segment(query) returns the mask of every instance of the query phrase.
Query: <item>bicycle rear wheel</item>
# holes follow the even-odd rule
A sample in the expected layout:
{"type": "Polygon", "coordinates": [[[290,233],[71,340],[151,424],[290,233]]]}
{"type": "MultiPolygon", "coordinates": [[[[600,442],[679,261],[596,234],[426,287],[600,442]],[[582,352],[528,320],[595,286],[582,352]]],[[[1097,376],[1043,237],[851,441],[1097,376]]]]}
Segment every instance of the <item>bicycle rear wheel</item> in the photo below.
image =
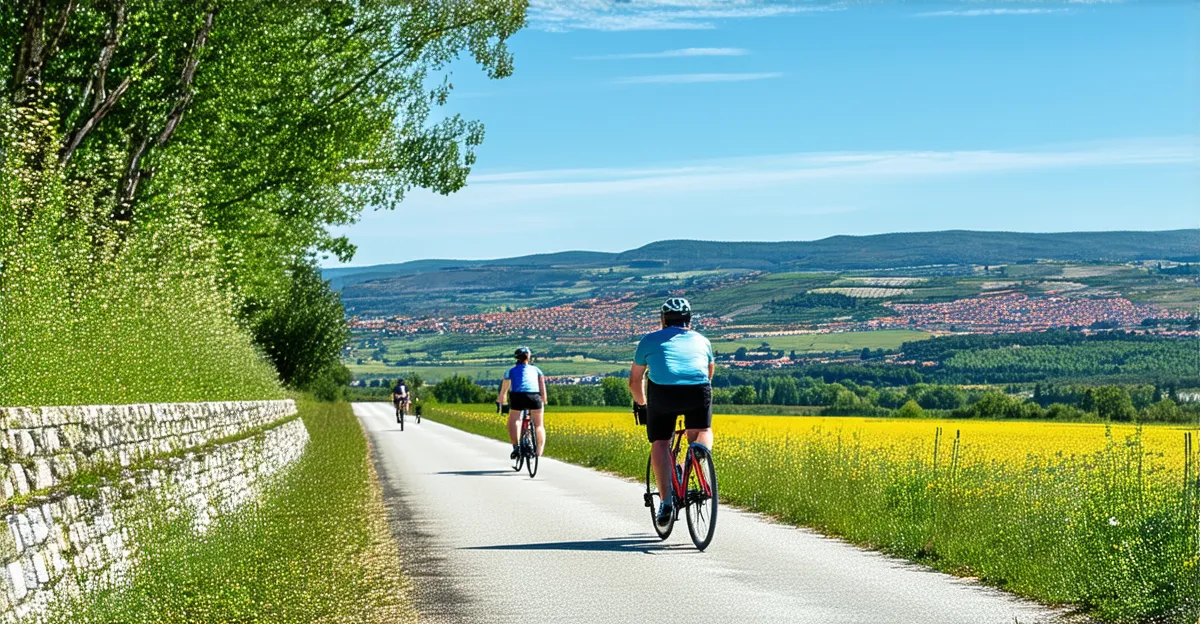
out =
{"type": "MultiPolygon", "coordinates": [[[[670,535],[673,529],[674,521],[674,517],[665,529],[660,528],[656,521],[658,506],[661,500],[652,464],[652,457],[648,457],[646,473],[646,491],[644,495],[644,501],[650,510],[651,523],[656,533],[662,540],[666,540],[670,535]]],[[[668,483],[667,488],[673,487],[668,483]]]]}
{"type": "Polygon", "coordinates": [[[690,448],[690,453],[696,458],[688,475],[686,511],[687,523],[691,539],[698,550],[704,551],[711,542],[715,531],[718,507],[718,488],[717,475],[711,453],[701,446],[695,445],[690,448]]]}
{"type": "Polygon", "coordinates": [[[526,465],[530,478],[535,477],[539,464],[539,458],[537,454],[535,438],[530,429],[529,435],[527,435],[524,447],[528,452],[528,456],[526,460],[526,465]]]}

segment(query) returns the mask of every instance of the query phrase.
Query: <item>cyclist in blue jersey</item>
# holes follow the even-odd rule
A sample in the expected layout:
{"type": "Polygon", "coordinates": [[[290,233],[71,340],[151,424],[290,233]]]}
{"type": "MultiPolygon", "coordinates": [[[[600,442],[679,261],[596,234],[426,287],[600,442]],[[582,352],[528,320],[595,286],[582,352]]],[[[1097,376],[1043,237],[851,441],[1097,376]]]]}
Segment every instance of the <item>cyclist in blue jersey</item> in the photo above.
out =
{"type": "Polygon", "coordinates": [[[544,373],[538,368],[530,364],[531,352],[528,347],[520,347],[514,354],[518,364],[505,372],[497,402],[501,405],[508,394],[510,408],[507,425],[513,449],[510,459],[515,459],[519,453],[518,442],[520,427],[521,411],[528,410],[536,433],[537,456],[542,456],[545,440],[545,432],[543,424],[544,405],[546,401],[546,387],[544,373]]]}
{"type": "Polygon", "coordinates": [[[662,328],[645,336],[638,344],[631,369],[629,385],[634,399],[634,413],[645,420],[648,438],[652,445],[652,463],[662,502],[655,519],[660,527],[668,526],[674,514],[673,492],[670,486],[673,461],[670,446],[677,416],[684,416],[687,441],[700,443],[711,450],[713,437],[711,426],[712,419],[711,380],[716,367],[711,342],[691,327],[692,309],[687,299],[675,297],[667,300],[662,307],[662,328]],[[649,378],[644,389],[643,383],[648,371],[649,378]]]}

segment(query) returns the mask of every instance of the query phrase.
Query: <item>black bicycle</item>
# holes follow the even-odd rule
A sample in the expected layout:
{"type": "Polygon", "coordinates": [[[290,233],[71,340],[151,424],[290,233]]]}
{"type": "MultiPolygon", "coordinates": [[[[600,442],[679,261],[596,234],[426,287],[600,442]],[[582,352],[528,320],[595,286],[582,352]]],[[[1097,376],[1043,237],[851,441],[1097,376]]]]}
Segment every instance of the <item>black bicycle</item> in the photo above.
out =
{"type": "Polygon", "coordinates": [[[407,401],[403,400],[395,401],[396,413],[396,418],[397,422],[400,426],[400,430],[403,431],[404,429],[405,414],[407,406],[407,401]]]}
{"type": "MultiPolygon", "coordinates": [[[[519,472],[522,468],[526,468],[531,478],[535,477],[538,470],[539,462],[536,445],[536,432],[533,426],[529,410],[521,410],[521,427],[518,439],[518,449],[517,456],[513,460],[513,470],[519,472]]],[[[510,410],[509,406],[505,405],[501,409],[502,414],[508,414],[510,410]]]]}

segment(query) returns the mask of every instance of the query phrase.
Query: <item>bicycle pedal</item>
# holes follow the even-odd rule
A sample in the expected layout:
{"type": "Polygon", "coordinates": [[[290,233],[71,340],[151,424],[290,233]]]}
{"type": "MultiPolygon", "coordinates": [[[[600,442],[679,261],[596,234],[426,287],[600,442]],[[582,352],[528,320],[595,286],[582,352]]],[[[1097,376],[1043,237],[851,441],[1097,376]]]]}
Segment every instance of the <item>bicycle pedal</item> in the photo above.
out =
{"type": "Polygon", "coordinates": [[[644,493],[644,506],[647,507],[653,508],[653,494],[649,493],[644,493]]]}

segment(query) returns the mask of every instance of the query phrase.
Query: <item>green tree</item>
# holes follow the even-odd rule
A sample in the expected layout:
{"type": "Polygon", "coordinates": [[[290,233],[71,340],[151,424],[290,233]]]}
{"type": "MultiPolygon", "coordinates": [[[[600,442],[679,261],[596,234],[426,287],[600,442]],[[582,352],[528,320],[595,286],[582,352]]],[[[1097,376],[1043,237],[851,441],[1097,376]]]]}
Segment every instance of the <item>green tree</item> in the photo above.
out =
{"type": "Polygon", "coordinates": [[[1144,419],[1149,422],[1185,422],[1188,418],[1175,402],[1168,398],[1164,398],[1147,407],[1144,412],[1144,419]]]}
{"type": "Polygon", "coordinates": [[[495,399],[495,394],[474,383],[470,377],[459,375],[453,375],[432,386],[431,391],[437,400],[442,403],[486,403],[495,399]]]}
{"type": "Polygon", "coordinates": [[[328,368],[340,365],[339,356],[349,337],[349,333],[344,321],[345,313],[338,294],[331,291],[327,282],[322,279],[318,270],[309,266],[298,266],[292,270],[290,287],[281,299],[257,316],[252,331],[256,341],[275,365],[283,381],[292,387],[303,388],[315,380],[328,368]]]}
{"type": "Polygon", "coordinates": [[[604,404],[610,406],[619,406],[623,407],[632,405],[632,395],[625,379],[614,377],[604,377],[601,381],[601,386],[604,404]]]}
{"type": "Polygon", "coordinates": [[[1102,386],[1095,389],[1094,396],[1095,411],[1102,419],[1118,421],[1132,421],[1137,413],[1133,405],[1130,395],[1125,389],[1118,386],[1102,386]]]}
{"type": "Polygon", "coordinates": [[[910,400],[903,404],[904,405],[894,412],[894,416],[905,418],[919,418],[924,416],[924,411],[916,401],[910,400]]]}
{"type": "Polygon", "coordinates": [[[749,385],[740,385],[735,388],[732,395],[731,400],[733,404],[742,405],[756,404],[758,395],[754,387],[749,385]]]}

